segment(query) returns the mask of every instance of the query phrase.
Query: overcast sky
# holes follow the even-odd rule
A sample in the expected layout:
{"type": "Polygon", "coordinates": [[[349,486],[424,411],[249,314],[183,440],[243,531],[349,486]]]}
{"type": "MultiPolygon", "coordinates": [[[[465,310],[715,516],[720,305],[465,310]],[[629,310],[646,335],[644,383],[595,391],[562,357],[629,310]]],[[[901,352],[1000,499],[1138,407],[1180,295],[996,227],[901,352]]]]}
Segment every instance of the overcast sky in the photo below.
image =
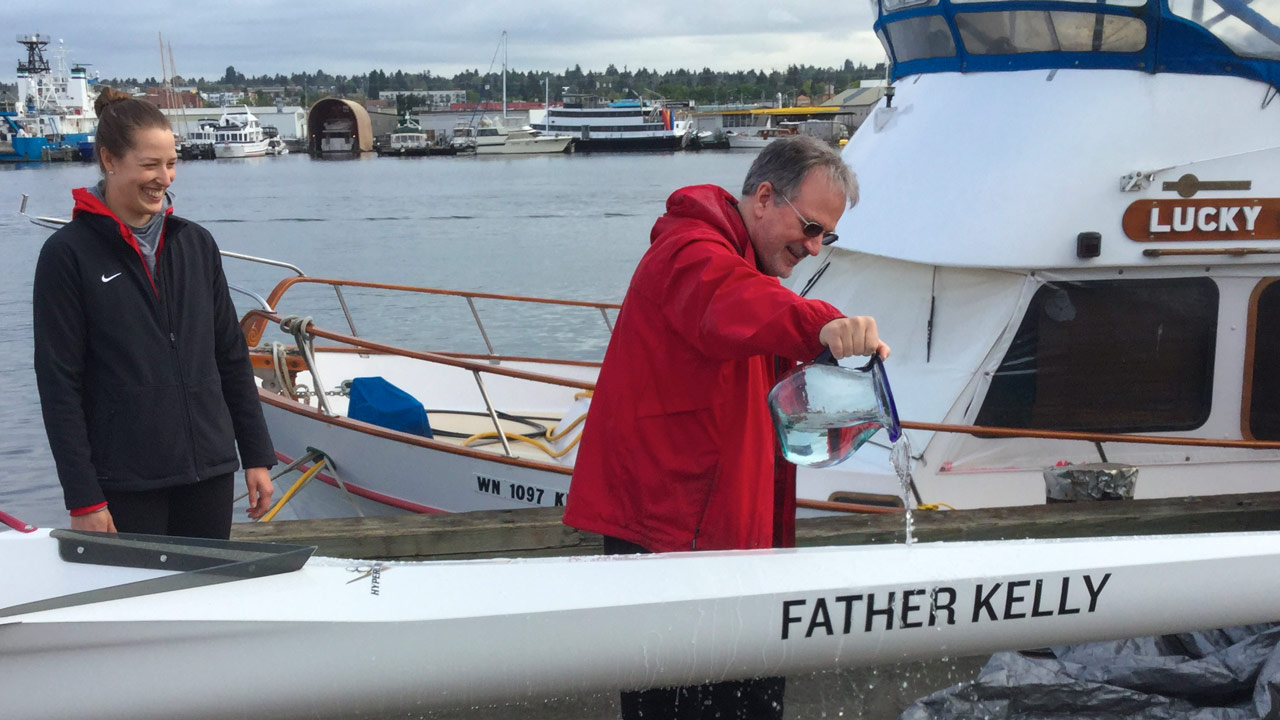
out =
{"type": "Polygon", "coordinates": [[[247,76],[322,70],[332,74],[356,75],[376,68],[452,75],[464,69],[488,70],[504,29],[509,33],[508,64],[514,70],[561,71],[579,64],[583,70],[602,70],[610,63],[635,69],[783,69],[792,64],[839,66],[847,59],[872,65],[885,59],[872,31],[869,1],[749,0],[455,0],[449,1],[369,0],[362,2],[323,0],[215,0],[211,2],[138,2],[134,0],[42,0],[30,3],[11,1],[0,3],[0,27],[6,28],[0,60],[0,81],[14,83],[17,61],[26,57],[15,36],[38,32],[65,43],[69,61],[87,63],[103,77],[160,77],[158,33],[171,45],[178,75],[220,79],[229,64],[247,76]]]}

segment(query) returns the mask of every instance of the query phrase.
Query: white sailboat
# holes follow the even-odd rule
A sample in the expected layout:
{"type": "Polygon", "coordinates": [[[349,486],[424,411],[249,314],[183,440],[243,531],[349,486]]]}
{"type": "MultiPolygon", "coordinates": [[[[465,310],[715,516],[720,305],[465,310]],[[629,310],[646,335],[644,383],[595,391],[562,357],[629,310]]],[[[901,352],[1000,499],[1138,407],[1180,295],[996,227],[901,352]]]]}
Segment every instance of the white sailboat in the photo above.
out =
{"type": "Polygon", "coordinates": [[[502,79],[502,115],[496,118],[482,117],[478,124],[468,123],[464,132],[460,135],[455,130],[455,142],[469,150],[473,149],[479,155],[557,154],[572,150],[573,141],[571,137],[546,136],[527,126],[517,129],[507,128],[506,123],[508,102],[506,84],[508,35],[504,29],[501,38],[501,47],[503,54],[502,79]]]}

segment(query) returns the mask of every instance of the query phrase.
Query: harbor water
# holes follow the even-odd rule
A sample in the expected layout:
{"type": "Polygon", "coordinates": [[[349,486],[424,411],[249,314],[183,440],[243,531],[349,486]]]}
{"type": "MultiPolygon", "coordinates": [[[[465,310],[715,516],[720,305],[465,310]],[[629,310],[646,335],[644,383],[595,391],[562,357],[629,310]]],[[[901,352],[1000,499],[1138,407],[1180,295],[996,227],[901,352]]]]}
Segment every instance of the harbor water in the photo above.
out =
{"type": "MultiPolygon", "coordinates": [[[[688,184],[715,183],[737,192],[755,153],[705,152],[496,158],[375,158],[316,160],[303,155],[180,163],[173,189],[176,212],[207,227],[224,250],[277,259],[297,265],[309,275],[499,293],[618,302],[622,298],[635,265],[647,247],[649,230],[672,190],[688,184]]],[[[11,397],[0,409],[0,510],[40,526],[66,527],[67,520],[42,424],[32,365],[31,300],[33,270],[42,242],[51,233],[17,214],[22,194],[29,194],[28,214],[69,217],[71,189],[97,181],[97,167],[85,164],[0,166],[0,254],[0,382],[11,397]]],[[[791,677],[787,700],[789,718],[893,717],[912,699],[970,677],[980,661],[953,661],[791,677]]],[[[346,294],[361,336],[397,339],[414,348],[485,351],[467,304],[458,298],[411,300],[354,289],[346,294]]],[[[476,305],[497,352],[599,360],[603,355],[608,335],[598,314],[556,315],[559,310],[519,311],[481,301],[476,305]]],[[[425,715],[431,718],[598,720],[618,717],[616,694],[543,701],[513,708],[468,708],[425,715]]],[[[332,293],[303,287],[291,292],[305,302],[280,311],[314,316],[318,325],[341,330],[346,325],[332,293]]],[[[229,282],[265,295],[286,272],[230,259],[224,261],[229,282]]],[[[247,296],[233,294],[241,313],[254,305],[247,296]]]]}

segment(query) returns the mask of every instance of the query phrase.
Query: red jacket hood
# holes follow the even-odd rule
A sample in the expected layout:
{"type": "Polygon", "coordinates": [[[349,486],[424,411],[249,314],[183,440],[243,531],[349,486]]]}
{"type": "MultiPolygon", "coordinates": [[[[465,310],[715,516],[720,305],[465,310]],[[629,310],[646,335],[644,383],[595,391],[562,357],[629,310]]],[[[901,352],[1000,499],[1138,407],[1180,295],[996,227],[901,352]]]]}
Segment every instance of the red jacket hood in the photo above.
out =
{"type": "MultiPolygon", "coordinates": [[[[81,187],[72,190],[74,202],[73,218],[82,214],[91,214],[105,217],[115,222],[121,237],[137,254],[145,272],[152,285],[154,291],[156,288],[151,269],[147,266],[137,240],[130,226],[121,220],[106,204],[99,196],[86,187],[81,187]]],[[[157,258],[165,246],[165,233],[162,227],[155,254],[157,258]]],[[[163,211],[167,219],[173,212],[173,208],[166,192],[166,199],[163,211]]]]}
{"type": "MultiPolygon", "coordinates": [[[[112,219],[123,226],[125,225],[105,203],[102,199],[95,194],[87,187],[81,187],[72,190],[74,202],[73,217],[82,213],[90,213],[104,216],[112,219]]],[[[166,202],[164,212],[166,216],[173,213],[172,203],[166,202]]]]}
{"type": "Polygon", "coordinates": [[[688,235],[690,221],[704,224],[714,231],[713,236],[730,240],[738,254],[752,260],[754,255],[749,251],[750,243],[746,227],[738,208],[738,199],[723,188],[713,185],[697,185],[679,189],[669,196],[666,206],[667,212],[655,222],[651,232],[651,245],[672,237],[683,237],[686,241],[694,239],[688,235]]]}

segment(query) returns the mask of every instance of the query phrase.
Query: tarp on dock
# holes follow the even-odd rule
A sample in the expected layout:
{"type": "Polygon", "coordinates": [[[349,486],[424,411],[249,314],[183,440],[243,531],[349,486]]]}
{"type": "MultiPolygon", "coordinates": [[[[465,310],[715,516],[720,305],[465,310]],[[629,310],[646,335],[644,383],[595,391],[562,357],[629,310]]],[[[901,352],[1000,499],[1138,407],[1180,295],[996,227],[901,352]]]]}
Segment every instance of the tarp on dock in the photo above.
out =
{"type": "Polygon", "coordinates": [[[945,689],[917,701],[900,715],[899,720],[944,720],[982,717],[1012,719],[1072,718],[1078,720],[1252,720],[1280,718],[1280,623],[1057,647],[1037,652],[1004,652],[993,655],[974,681],[945,689]]]}

